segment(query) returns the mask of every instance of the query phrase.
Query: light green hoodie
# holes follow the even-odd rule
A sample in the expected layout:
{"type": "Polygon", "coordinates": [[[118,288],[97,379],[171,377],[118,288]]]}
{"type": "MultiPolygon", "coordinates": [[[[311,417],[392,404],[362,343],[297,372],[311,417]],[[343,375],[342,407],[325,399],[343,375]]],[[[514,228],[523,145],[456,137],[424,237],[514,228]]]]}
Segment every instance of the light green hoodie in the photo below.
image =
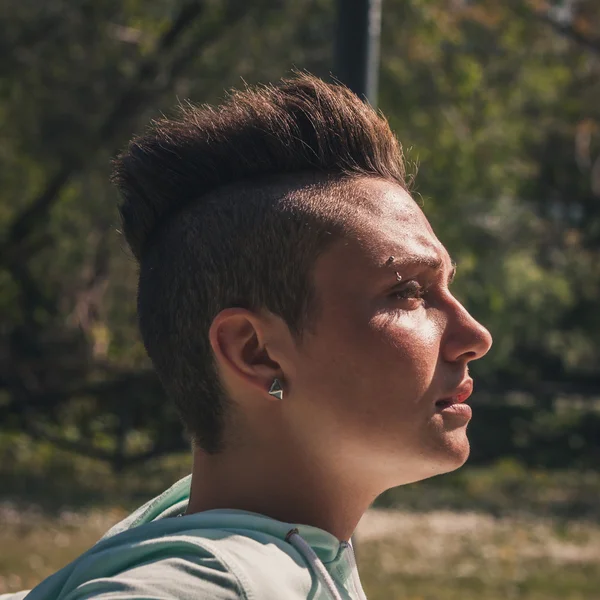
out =
{"type": "Polygon", "coordinates": [[[183,516],[189,499],[191,476],[187,476],[108,531],[103,538],[84,554],[27,593],[0,595],[0,600],[19,600],[25,596],[29,600],[80,600],[91,598],[102,600],[334,600],[366,600],[359,578],[351,542],[341,542],[333,535],[316,527],[283,522],[252,512],[230,509],[216,509],[183,516]]]}

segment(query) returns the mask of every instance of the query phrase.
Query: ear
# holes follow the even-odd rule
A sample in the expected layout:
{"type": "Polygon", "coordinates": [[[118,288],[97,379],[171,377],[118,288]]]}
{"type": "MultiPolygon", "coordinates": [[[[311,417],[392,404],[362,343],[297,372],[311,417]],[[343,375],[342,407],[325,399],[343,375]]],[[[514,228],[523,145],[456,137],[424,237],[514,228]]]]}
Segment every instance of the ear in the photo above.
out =
{"type": "Polygon", "coordinates": [[[241,386],[259,392],[264,399],[276,402],[279,401],[268,394],[274,378],[284,379],[284,373],[276,356],[275,343],[273,339],[274,328],[268,318],[243,308],[228,308],[220,312],[213,321],[209,330],[209,339],[219,369],[230,386],[235,390],[241,386]],[[273,342],[269,343],[270,338],[273,342]]]}

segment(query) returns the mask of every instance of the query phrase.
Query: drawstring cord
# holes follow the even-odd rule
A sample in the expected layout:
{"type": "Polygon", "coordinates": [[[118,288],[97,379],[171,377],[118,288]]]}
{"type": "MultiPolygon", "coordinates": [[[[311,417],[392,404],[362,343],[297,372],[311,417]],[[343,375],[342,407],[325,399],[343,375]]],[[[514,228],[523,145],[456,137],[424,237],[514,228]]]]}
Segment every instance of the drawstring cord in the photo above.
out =
{"type": "Polygon", "coordinates": [[[313,569],[322,580],[329,592],[333,600],[343,600],[338,591],[332,578],[319,558],[311,547],[299,534],[299,530],[296,528],[289,531],[286,536],[285,540],[293,545],[305,558],[313,569]]]}

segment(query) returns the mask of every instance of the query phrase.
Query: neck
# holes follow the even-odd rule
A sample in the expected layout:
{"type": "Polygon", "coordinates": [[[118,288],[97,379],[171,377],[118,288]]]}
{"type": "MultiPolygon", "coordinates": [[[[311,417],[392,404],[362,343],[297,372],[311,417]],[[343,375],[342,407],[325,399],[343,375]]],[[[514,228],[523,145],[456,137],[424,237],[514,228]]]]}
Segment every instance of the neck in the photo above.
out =
{"type": "MultiPolygon", "coordinates": [[[[195,449],[190,499],[187,514],[208,510],[224,508],[245,510],[261,514],[284,522],[308,525],[323,529],[342,541],[347,541],[353,533],[359,521],[377,495],[377,491],[368,493],[357,485],[357,478],[348,476],[348,469],[328,470],[322,460],[305,452],[293,457],[267,449],[245,450],[212,456],[195,449]]],[[[339,459],[332,464],[343,465],[343,456],[339,459]]]]}

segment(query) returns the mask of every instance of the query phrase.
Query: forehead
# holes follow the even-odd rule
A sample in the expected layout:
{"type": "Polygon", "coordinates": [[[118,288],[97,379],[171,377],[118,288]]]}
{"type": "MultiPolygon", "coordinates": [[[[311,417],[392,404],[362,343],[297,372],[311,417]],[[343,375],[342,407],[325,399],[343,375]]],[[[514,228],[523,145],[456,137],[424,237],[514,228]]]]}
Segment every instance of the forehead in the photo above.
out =
{"type": "Polygon", "coordinates": [[[357,183],[355,191],[360,207],[350,225],[345,247],[361,254],[366,261],[378,266],[390,256],[394,256],[399,262],[406,263],[425,259],[450,261],[445,249],[438,239],[423,212],[409,194],[398,185],[380,180],[363,180],[357,183]]]}
{"type": "Polygon", "coordinates": [[[313,273],[313,280],[321,300],[331,314],[347,316],[347,311],[362,305],[382,284],[389,285],[395,269],[401,270],[403,275],[409,276],[423,269],[425,265],[437,267],[441,262],[449,274],[452,268],[451,261],[446,250],[435,235],[423,212],[406,191],[398,185],[378,180],[367,180],[352,188],[347,190],[348,214],[344,218],[346,232],[317,259],[313,273]],[[388,261],[390,256],[394,257],[394,265],[390,268],[388,261]]]}

